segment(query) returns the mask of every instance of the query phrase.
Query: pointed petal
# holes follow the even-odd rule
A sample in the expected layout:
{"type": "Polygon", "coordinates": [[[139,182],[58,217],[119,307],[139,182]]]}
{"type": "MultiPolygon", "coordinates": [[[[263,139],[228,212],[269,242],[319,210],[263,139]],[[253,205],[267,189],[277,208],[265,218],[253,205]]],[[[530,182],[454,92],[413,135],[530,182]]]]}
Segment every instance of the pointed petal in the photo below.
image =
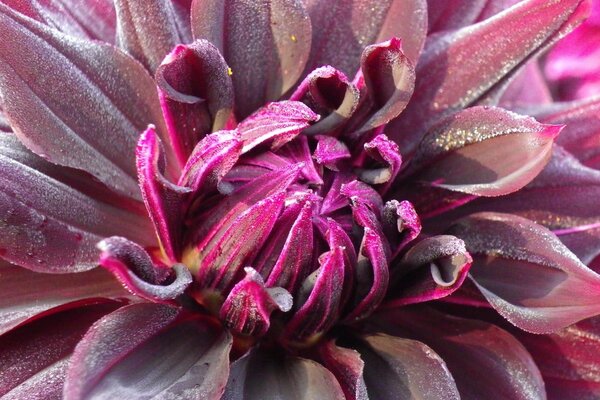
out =
{"type": "Polygon", "coordinates": [[[585,318],[600,314],[600,276],[580,262],[575,255],[566,248],[555,235],[545,228],[527,219],[513,215],[496,213],[478,213],[456,222],[448,231],[463,239],[473,258],[473,265],[470,272],[472,279],[489,302],[499,313],[521,329],[536,333],[547,333],[560,329],[585,318]]]}
{"type": "Polygon", "coordinates": [[[181,311],[174,307],[148,303],[141,303],[124,307],[102,318],[93,325],[76,347],[67,373],[64,394],[66,400],[84,399],[97,397],[106,398],[194,398],[219,398],[225,386],[229,370],[228,356],[232,341],[231,336],[208,318],[200,316],[176,321],[181,311]]]}
{"type": "Polygon", "coordinates": [[[106,204],[70,187],[61,179],[68,177],[68,173],[36,156],[23,147],[12,134],[0,134],[0,257],[35,271],[56,273],[73,272],[94,268],[97,264],[97,251],[94,244],[106,236],[120,234],[144,244],[150,244],[154,241],[148,234],[147,221],[134,213],[106,204]]]}
{"type": "Polygon", "coordinates": [[[195,0],[192,4],[192,30],[196,39],[206,39],[218,47],[231,69],[236,101],[236,116],[241,120],[267,102],[276,100],[291,88],[296,82],[303,70],[310,50],[311,34],[311,24],[303,4],[300,0],[283,1],[261,0],[250,5],[241,0],[195,0]]]}
{"type": "Polygon", "coordinates": [[[2,107],[17,136],[30,149],[55,163],[85,170],[118,192],[139,199],[140,195],[135,178],[134,148],[138,134],[152,121],[162,130],[162,117],[151,77],[137,62],[112,46],[67,36],[20,15],[0,4],[0,34],[4,39],[0,49],[0,90],[7,95],[1,98],[2,107]],[[46,61],[40,63],[40,57],[46,61]]]}
{"type": "Polygon", "coordinates": [[[233,86],[231,78],[228,74],[228,67],[217,48],[205,40],[198,40],[189,45],[177,45],[166,57],[156,71],[156,78],[161,105],[167,126],[167,130],[175,153],[180,164],[184,164],[196,145],[205,135],[224,128],[231,115],[233,107],[233,86]]]}
{"type": "Polygon", "coordinates": [[[316,399],[323,400],[344,400],[345,398],[339,384],[331,372],[316,362],[298,357],[286,357],[281,359],[260,349],[255,349],[232,364],[229,378],[223,400],[261,400],[265,399],[310,400],[316,399]]]}
{"type": "Polygon", "coordinates": [[[354,76],[359,66],[361,53],[366,46],[398,37],[404,41],[407,55],[415,64],[418,58],[424,43],[427,29],[427,5],[425,0],[387,0],[383,1],[367,0],[354,1],[342,0],[329,1],[309,0],[306,5],[313,25],[313,40],[310,58],[307,64],[307,71],[325,65],[330,65],[342,71],[349,76],[354,76]]]}
{"type": "Polygon", "coordinates": [[[499,81],[517,71],[520,66],[530,58],[548,47],[574,28],[584,18],[587,8],[585,0],[525,0],[490,19],[435,38],[427,46],[417,70],[417,80],[413,98],[401,118],[388,125],[387,132],[391,138],[399,143],[404,154],[412,153],[422,134],[441,118],[472,104],[492,90],[499,81]]]}
{"type": "Polygon", "coordinates": [[[460,287],[466,278],[473,259],[467,251],[463,241],[453,236],[445,235],[427,237],[410,249],[406,253],[395,267],[393,274],[396,284],[390,296],[390,301],[386,302],[386,306],[397,306],[423,302],[442,298],[451,294],[460,287]]]}
{"type": "Polygon", "coordinates": [[[20,325],[39,314],[46,312],[54,308],[76,302],[81,304],[88,300],[92,302],[100,298],[113,299],[127,297],[128,295],[109,273],[100,268],[91,271],[74,274],[55,274],[51,275],[33,272],[23,268],[9,264],[0,259],[0,292],[4,294],[0,298],[0,335],[20,325]]]}
{"type": "Polygon", "coordinates": [[[360,354],[355,350],[338,346],[336,345],[335,341],[331,340],[320,345],[318,349],[318,359],[326,368],[334,374],[341,386],[346,396],[347,400],[369,400],[367,390],[363,376],[364,366],[364,362],[361,358],[360,354]]]}
{"type": "Polygon", "coordinates": [[[104,315],[113,311],[122,304],[113,302],[108,302],[80,307],[43,316],[0,337],[0,395],[4,399],[40,399],[61,398],[64,380],[69,358],[77,343],[93,323],[104,315]]]}
{"type": "Polygon", "coordinates": [[[115,0],[115,4],[117,19],[117,42],[118,46],[144,65],[152,74],[174,46],[185,41],[180,36],[176,20],[175,10],[172,2],[167,0],[147,0],[142,2],[127,0],[115,0]]]}
{"type": "Polygon", "coordinates": [[[365,364],[364,377],[369,398],[373,400],[389,398],[391,396],[402,399],[460,400],[460,396],[453,377],[441,357],[426,345],[418,341],[380,334],[364,336],[357,348],[365,364]]]}
{"type": "Polygon", "coordinates": [[[100,242],[97,246],[101,251],[99,264],[110,271],[121,283],[125,288],[133,294],[148,300],[157,302],[177,299],[192,282],[192,276],[188,269],[182,264],[176,264],[171,268],[164,265],[156,265],[146,251],[140,246],[121,237],[111,237],[100,242]]]}
{"type": "MultiPolygon", "coordinates": [[[[531,181],[543,168],[551,156],[553,141],[560,131],[561,126],[540,124],[532,118],[519,115],[499,108],[481,107],[473,107],[453,115],[436,126],[423,140],[411,164],[414,175],[411,179],[420,182],[427,182],[436,187],[478,196],[495,196],[504,195],[518,190],[531,181]]],[[[418,189],[411,194],[414,198],[418,196],[418,189]]],[[[406,193],[411,193],[409,188],[406,193]]]]}
{"type": "Polygon", "coordinates": [[[395,310],[381,312],[376,317],[375,328],[392,335],[405,337],[421,341],[435,351],[445,362],[457,385],[461,398],[465,400],[474,400],[492,398],[504,398],[514,400],[546,400],[543,380],[535,363],[524,347],[509,333],[489,323],[450,316],[424,307],[403,307],[395,310]]]}

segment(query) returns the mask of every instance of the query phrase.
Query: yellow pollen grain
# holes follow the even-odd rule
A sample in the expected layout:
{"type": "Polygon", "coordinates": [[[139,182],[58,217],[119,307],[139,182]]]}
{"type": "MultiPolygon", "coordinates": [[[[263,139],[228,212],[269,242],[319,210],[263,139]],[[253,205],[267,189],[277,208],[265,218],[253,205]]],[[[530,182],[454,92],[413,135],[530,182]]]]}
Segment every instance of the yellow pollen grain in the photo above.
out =
{"type": "Polygon", "coordinates": [[[228,66],[227,71],[228,76],[232,76],[233,74],[233,72],[231,68],[229,67],[228,66]]]}
{"type": "Polygon", "coordinates": [[[292,33],[290,37],[293,42],[297,42],[297,37],[293,34],[292,33]]]}

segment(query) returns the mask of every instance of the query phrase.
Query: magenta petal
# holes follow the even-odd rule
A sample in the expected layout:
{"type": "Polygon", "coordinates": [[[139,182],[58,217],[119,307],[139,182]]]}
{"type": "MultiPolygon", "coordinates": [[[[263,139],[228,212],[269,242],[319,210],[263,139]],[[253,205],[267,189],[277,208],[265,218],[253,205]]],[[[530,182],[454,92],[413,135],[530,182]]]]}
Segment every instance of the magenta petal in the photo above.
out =
{"type": "Polygon", "coordinates": [[[78,342],[93,322],[120,307],[119,303],[107,302],[59,312],[41,317],[1,337],[0,344],[0,395],[4,399],[18,400],[27,399],[45,399],[62,398],[63,385],[70,355],[78,342]]]}
{"type": "Polygon", "coordinates": [[[111,237],[98,243],[98,247],[101,251],[99,264],[113,273],[123,286],[133,294],[151,301],[158,302],[177,299],[192,282],[192,276],[188,269],[182,264],[176,264],[171,268],[164,265],[156,265],[146,251],[140,246],[121,237],[111,237]]]}
{"type": "Polygon", "coordinates": [[[117,42],[118,46],[139,61],[152,73],[156,70],[162,60],[174,46],[185,41],[179,31],[174,7],[172,2],[167,0],[146,0],[142,2],[129,0],[115,0],[115,5],[117,17],[117,42]]]}
{"type": "Polygon", "coordinates": [[[184,207],[187,197],[192,192],[190,188],[178,186],[168,181],[164,175],[165,163],[164,150],[153,126],[150,126],[140,137],[136,151],[136,161],[140,186],[146,208],[153,222],[158,237],[167,256],[173,262],[179,259],[181,248],[181,227],[184,214],[184,207]]]}
{"type": "Polygon", "coordinates": [[[547,104],[552,103],[552,96],[544,77],[540,69],[539,63],[537,59],[533,59],[526,64],[515,76],[515,77],[508,85],[498,103],[501,107],[513,109],[520,107],[531,105],[547,104]]]}
{"type": "Polygon", "coordinates": [[[489,323],[450,316],[424,307],[403,307],[392,311],[381,312],[374,319],[374,329],[380,329],[389,334],[418,340],[430,347],[444,360],[455,381],[462,399],[471,400],[503,398],[514,400],[540,400],[545,398],[544,382],[535,363],[522,344],[507,332],[489,323]]]}
{"type": "MultiPolygon", "coordinates": [[[[515,114],[499,108],[481,107],[473,107],[460,112],[444,120],[434,127],[423,140],[411,163],[412,180],[418,182],[427,182],[436,187],[478,196],[498,196],[517,191],[531,181],[543,168],[551,156],[553,141],[561,130],[562,126],[540,124],[532,118],[515,114]]],[[[419,195],[415,190],[413,196],[419,195]]]]}
{"type": "Polygon", "coordinates": [[[519,328],[535,333],[546,333],[555,331],[583,319],[600,313],[600,276],[580,262],[560,241],[553,233],[529,220],[514,215],[495,213],[479,213],[462,219],[450,228],[449,232],[463,239],[473,258],[473,265],[470,272],[472,279],[489,302],[499,313],[519,328]]]}
{"type": "Polygon", "coordinates": [[[269,399],[304,400],[342,400],[346,399],[339,384],[333,374],[321,365],[313,361],[297,357],[280,357],[269,353],[261,349],[254,349],[243,357],[232,363],[230,376],[222,400],[262,400],[269,399]]]}
{"type": "Polygon", "coordinates": [[[337,346],[333,340],[322,343],[318,348],[318,359],[325,367],[335,375],[343,390],[347,400],[364,400],[368,399],[367,389],[363,378],[364,364],[359,353],[355,350],[337,346]]]}
{"type": "Polygon", "coordinates": [[[55,308],[77,302],[84,303],[88,300],[92,303],[100,298],[113,299],[127,297],[128,295],[109,273],[100,268],[91,271],[73,274],[55,274],[51,275],[33,272],[18,266],[11,265],[0,260],[0,290],[1,294],[0,303],[0,334],[4,333],[23,323],[39,314],[55,308]]]}
{"type": "Polygon", "coordinates": [[[156,71],[156,78],[161,105],[166,122],[170,140],[179,163],[183,165],[198,142],[207,134],[224,128],[231,115],[233,107],[233,87],[226,63],[216,47],[204,40],[198,40],[189,45],[177,45],[166,57],[156,71]]]}
{"type": "Polygon", "coordinates": [[[397,398],[404,399],[459,400],[461,397],[451,374],[443,359],[426,345],[418,341],[381,334],[374,334],[363,337],[360,344],[356,346],[364,362],[364,379],[369,399],[386,399],[392,395],[397,398]]]}
{"type": "Polygon", "coordinates": [[[348,147],[341,141],[331,136],[320,135],[316,137],[318,142],[315,150],[313,156],[317,163],[325,166],[329,169],[336,171],[339,171],[338,163],[351,157],[348,147]]]}
{"type": "Polygon", "coordinates": [[[270,144],[271,149],[275,150],[294,139],[303,129],[308,127],[310,123],[318,120],[319,116],[312,111],[309,107],[302,103],[295,101],[283,101],[271,103],[252,114],[238,125],[237,129],[244,143],[243,153],[246,153],[255,147],[266,142],[270,144]]]}
{"type": "Polygon", "coordinates": [[[119,233],[127,237],[145,244],[153,244],[153,238],[148,235],[147,219],[101,202],[71,187],[61,180],[69,175],[65,169],[51,164],[36,156],[19,143],[13,134],[3,133],[0,138],[0,222],[0,256],[9,261],[35,271],[55,273],[74,272],[94,268],[97,264],[97,253],[94,245],[104,237],[119,233]]]}
{"type": "Polygon", "coordinates": [[[273,287],[267,288],[261,276],[251,267],[245,267],[246,277],[237,283],[230,292],[221,307],[219,315],[224,324],[234,332],[238,334],[247,335],[257,337],[264,335],[268,330],[270,326],[270,316],[273,311],[277,310],[285,312],[289,311],[292,307],[293,298],[288,291],[279,287],[273,287]]]}
{"type": "Polygon", "coordinates": [[[2,98],[2,107],[17,136],[30,149],[55,163],[85,170],[116,191],[134,198],[140,197],[135,177],[134,150],[138,134],[150,123],[156,124],[162,132],[162,116],[151,76],[135,60],[109,45],[68,37],[22,16],[0,4],[0,36],[4,37],[0,50],[0,91],[12,94],[2,98]],[[30,75],[41,79],[27,79],[30,75]]]}
{"type": "Polygon", "coordinates": [[[544,0],[526,0],[495,16],[478,24],[466,27],[456,31],[440,35],[430,41],[425,49],[417,70],[417,80],[413,97],[401,117],[389,125],[387,132],[391,138],[399,143],[404,155],[412,152],[420,137],[431,125],[441,118],[470,105],[493,90],[495,85],[505,77],[517,71],[524,62],[541,51],[572,30],[585,16],[587,7],[584,0],[570,0],[551,2],[544,0]]]}
{"type": "Polygon", "coordinates": [[[260,0],[251,7],[243,0],[193,0],[191,13],[192,29],[195,39],[206,39],[220,50],[231,69],[236,101],[236,114],[241,120],[267,102],[277,100],[294,85],[302,72],[310,50],[311,34],[311,26],[303,3],[298,0],[278,2],[260,0]]]}
{"type": "Polygon", "coordinates": [[[389,306],[398,306],[429,301],[445,297],[451,294],[459,288],[466,278],[473,259],[466,249],[463,241],[453,236],[445,235],[427,237],[407,251],[395,268],[393,273],[396,284],[390,296],[390,301],[385,304],[389,306]]]}
{"type": "Polygon", "coordinates": [[[381,215],[383,231],[391,247],[391,261],[403,250],[405,246],[416,238],[420,233],[422,228],[420,220],[412,204],[407,201],[398,202],[397,200],[392,200],[387,202],[383,208],[381,215]]]}
{"type": "Polygon", "coordinates": [[[378,164],[379,168],[375,168],[368,165],[358,171],[358,175],[362,181],[366,182],[372,185],[382,185],[379,189],[380,193],[384,194],[394,181],[400,170],[402,159],[397,144],[389,140],[386,135],[380,134],[364,145],[365,152],[378,164]]]}
{"type": "Polygon", "coordinates": [[[223,392],[229,371],[228,356],[232,341],[231,336],[206,318],[200,316],[179,320],[175,320],[182,311],[172,306],[147,303],[141,303],[124,307],[102,318],[93,325],[76,347],[69,366],[64,392],[65,399],[72,400],[95,398],[133,398],[137,397],[184,398],[219,398],[223,392]]]}
{"type": "Polygon", "coordinates": [[[315,0],[306,1],[313,28],[313,40],[310,58],[307,64],[307,71],[325,65],[330,65],[342,71],[349,76],[353,76],[358,69],[361,54],[365,46],[398,37],[404,41],[407,55],[415,65],[424,43],[427,29],[427,5],[425,0],[362,0],[358,1],[340,0],[325,1],[315,0]]]}

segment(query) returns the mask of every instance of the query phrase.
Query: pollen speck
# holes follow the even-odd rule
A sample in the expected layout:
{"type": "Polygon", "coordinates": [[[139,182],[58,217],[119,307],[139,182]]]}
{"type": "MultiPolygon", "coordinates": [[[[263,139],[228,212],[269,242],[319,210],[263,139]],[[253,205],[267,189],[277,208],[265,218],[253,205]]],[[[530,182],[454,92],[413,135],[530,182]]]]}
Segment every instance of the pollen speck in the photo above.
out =
{"type": "Polygon", "coordinates": [[[293,42],[297,42],[297,37],[293,34],[292,33],[290,37],[293,42]]]}
{"type": "Polygon", "coordinates": [[[231,68],[229,67],[228,66],[227,72],[228,76],[232,76],[233,74],[233,72],[231,68]]]}

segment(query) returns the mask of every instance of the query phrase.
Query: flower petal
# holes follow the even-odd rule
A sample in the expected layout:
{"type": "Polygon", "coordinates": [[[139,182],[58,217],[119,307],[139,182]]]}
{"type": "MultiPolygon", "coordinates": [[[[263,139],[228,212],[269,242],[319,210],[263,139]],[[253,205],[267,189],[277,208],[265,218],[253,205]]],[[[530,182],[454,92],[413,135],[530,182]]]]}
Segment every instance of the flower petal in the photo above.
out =
{"type": "Polygon", "coordinates": [[[233,363],[223,400],[252,400],[275,399],[298,400],[344,400],[345,398],[338,382],[331,372],[316,362],[298,357],[289,357],[279,358],[260,349],[255,349],[233,363]]]}
{"type": "Polygon", "coordinates": [[[393,398],[404,399],[459,400],[460,396],[453,378],[444,361],[429,347],[418,341],[380,334],[364,336],[356,347],[364,361],[365,368],[363,372],[369,400],[393,398]]]}
{"type": "Polygon", "coordinates": [[[489,93],[499,81],[515,72],[526,61],[555,42],[574,28],[585,16],[588,7],[585,0],[525,0],[490,19],[437,37],[429,42],[424,52],[417,69],[417,80],[413,97],[401,117],[387,126],[387,132],[391,138],[399,143],[403,156],[412,153],[423,133],[441,118],[475,103],[479,99],[489,93]]]}
{"type": "Polygon", "coordinates": [[[398,202],[397,200],[389,200],[384,206],[381,215],[383,229],[388,242],[391,248],[392,254],[390,259],[394,260],[399,253],[403,250],[406,245],[418,237],[422,228],[420,220],[412,204],[407,201],[398,202]]]}
{"type": "Polygon", "coordinates": [[[393,274],[396,284],[390,296],[390,301],[386,302],[386,306],[397,306],[423,302],[442,298],[451,294],[459,288],[466,278],[472,262],[471,257],[465,248],[464,242],[456,237],[447,235],[427,237],[408,250],[396,266],[393,274]]]}
{"type": "Polygon", "coordinates": [[[0,3],[0,34],[4,39],[0,48],[0,90],[5,94],[1,99],[2,107],[15,133],[26,146],[54,163],[85,170],[113,189],[120,193],[139,199],[140,195],[135,178],[134,150],[138,134],[152,121],[162,130],[162,117],[152,79],[140,64],[112,46],[67,36],[20,15],[0,3]]]}
{"type": "Polygon", "coordinates": [[[385,194],[394,181],[400,170],[402,159],[397,145],[388,139],[386,135],[380,134],[370,141],[364,144],[364,149],[367,155],[376,162],[379,168],[374,168],[369,165],[365,165],[357,171],[359,178],[363,181],[372,185],[382,185],[378,188],[381,195],[385,194]]]}
{"type": "Polygon", "coordinates": [[[364,362],[361,358],[360,354],[355,350],[338,346],[333,340],[322,343],[318,348],[318,357],[320,362],[330,371],[334,374],[346,396],[347,400],[369,400],[367,390],[363,376],[364,366],[364,362]]]}
{"type": "Polygon", "coordinates": [[[228,355],[232,341],[231,336],[212,321],[201,316],[176,321],[181,311],[171,306],[147,303],[141,303],[124,307],[102,318],[93,325],[76,347],[67,372],[64,393],[65,400],[85,399],[97,397],[110,398],[149,398],[154,397],[192,399],[203,397],[208,398],[217,398],[223,393],[229,370],[228,355]]]}
{"type": "Polygon", "coordinates": [[[207,134],[223,129],[231,115],[233,107],[233,86],[226,63],[216,47],[204,40],[198,40],[189,45],[177,45],[166,57],[156,71],[156,78],[161,105],[165,119],[170,140],[179,163],[183,166],[197,143],[207,134]]]}
{"type": "Polygon", "coordinates": [[[478,213],[458,221],[448,231],[463,239],[473,258],[471,273],[472,279],[489,302],[499,313],[521,329],[536,333],[547,333],[560,329],[585,318],[600,314],[600,276],[580,262],[549,230],[527,219],[513,215],[496,213],[478,213]]]}
{"type": "Polygon", "coordinates": [[[192,4],[192,30],[196,39],[206,39],[220,50],[231,69],[236,101],[236,116],[241,120],[267,102],[276,100],[294,85],[302,72],[310,50],[311,34],[311,24],[303,4],[300,0],[273,1],[269,0],[259,0],[250,4],[241,0],[195,0],[192,4]]]}
{"type": "Polygon", "coordinates": [[[406,337],[420,341],[431,347],[445,362],[455,381],[462,399],[469,400],[503,398],[514,400],[546,400],[543,380],[535,363],[524,347],[509,333],[489,323],[450,316],[428,308],[413,306],[384,311],[375,316],[374,328],[392,335],[406,337]]]}
{"type": "Polygon", "coordinates": [[[118,46],[144,65],[152,74],[174,46],[185,41],[178,28],[174,6],[172,2],[167,0],[146,0],[142,2],[129,0],[115,0],[115,4],[117,19],[117,42],[118,46]]]}
{"type": "Polygon", "coordinates": [[[21,267],[15,266],[0,260],[0,291],[2,295],[0,299],[0,335],[22,324],[37,315],[57,307],[75,303],[80,304],[97,301],[99,298],[114,299],[127,297],[128,295],[109,273],[100,268],[85,272],[74,274],[55,274],[51,275],[33,272],[21,267]]]}
{"type": "Polygon", "coordinates": [[[310,58],[307,64],[308,71],[324,65],[330,65],[342,71],[349,76],[354,76],[359,66],[361,53],[365,47],[371,44],[385,41],[395,37],[401,38],[405,45],[406,53],[412,62],[416,63],[424,43],[427,29],[427,5],[425,0],[387,0],[383,1],[367,0],[354,1],[344,0],[334,0],[325,2],[318,0],[307,0],[307,7],[313,26],[313,40],[310,58]]]}
{"type": "Polygon", "coordinates": [[[0,337],[0,395],[4,399],[38,399],[61,398],[69,358],[77,343],[94,321],[118,308],[121,304],[113,302],[102,303],[59,312],[43,316],[11,332],[0,337]]]}

